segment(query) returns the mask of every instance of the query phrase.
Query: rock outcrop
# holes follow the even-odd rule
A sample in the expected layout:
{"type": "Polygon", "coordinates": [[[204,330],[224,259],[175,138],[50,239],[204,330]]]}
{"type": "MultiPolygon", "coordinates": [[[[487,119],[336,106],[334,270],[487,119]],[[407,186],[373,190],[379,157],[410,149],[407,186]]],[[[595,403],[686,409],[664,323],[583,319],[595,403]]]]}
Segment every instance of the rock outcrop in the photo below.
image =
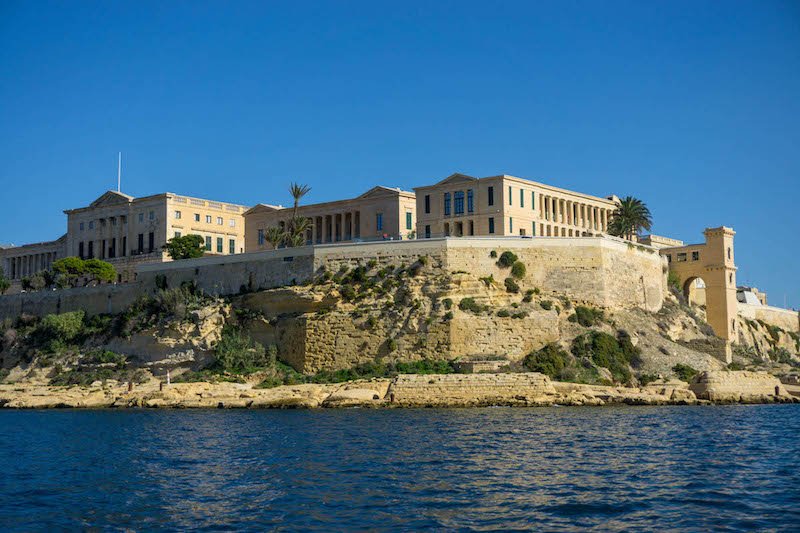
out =
{"type": "Polygon", "coordinates": [[[690,388],[698,398],[718,402],[764,403],[774,401],[791,401],[792,397],[778,379],[771,375],[761,372],[739,371],[710,371],[699,374],[690,388]]]}

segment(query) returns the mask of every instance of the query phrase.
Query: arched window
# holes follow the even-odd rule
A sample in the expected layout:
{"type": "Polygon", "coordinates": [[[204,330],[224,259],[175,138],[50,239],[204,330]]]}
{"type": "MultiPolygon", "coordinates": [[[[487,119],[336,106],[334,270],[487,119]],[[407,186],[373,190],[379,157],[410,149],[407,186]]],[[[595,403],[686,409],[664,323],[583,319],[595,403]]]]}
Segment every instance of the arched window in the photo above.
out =
{"type": "Polygon", "coordinates": [[[730,247],[728,247],[727,250],[727,257],[730,261],[732,254],[732,252],[730,247]]]}

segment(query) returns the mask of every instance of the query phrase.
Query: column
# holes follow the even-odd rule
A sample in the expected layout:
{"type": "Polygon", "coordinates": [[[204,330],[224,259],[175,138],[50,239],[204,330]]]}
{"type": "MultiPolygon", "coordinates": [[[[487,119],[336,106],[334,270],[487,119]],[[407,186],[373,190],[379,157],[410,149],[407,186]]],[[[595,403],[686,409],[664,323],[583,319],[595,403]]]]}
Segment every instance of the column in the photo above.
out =
{"type": "MultiPolygon", "coordinates": [[[[573,201],[567,201],[567,224],[572,225],[574,224],[573,201]]],[[[572,236],[570,235],[568,234],[568,236],[572,236]]]]}

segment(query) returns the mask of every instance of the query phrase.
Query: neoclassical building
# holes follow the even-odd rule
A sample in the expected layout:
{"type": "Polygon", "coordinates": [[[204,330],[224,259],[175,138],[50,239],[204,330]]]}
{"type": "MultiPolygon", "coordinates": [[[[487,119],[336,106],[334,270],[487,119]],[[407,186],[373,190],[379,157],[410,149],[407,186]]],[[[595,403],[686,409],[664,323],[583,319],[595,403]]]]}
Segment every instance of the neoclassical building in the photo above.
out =
{"type": "Polygon", "coordinates": [[[421,238],[448,236],[547,236],[576,237],[603,233],[607,231],[609,221],[618,201],[616,197],[601,198],[571,191],[508,175],[502,175],[480,178],[456,173],[433,185],[414,188],[417,200],[417,235],[421,238]]]}
{"type": "Polygon", "coordinates": [[[67,216],[67,233],[56,241],[0,249],[0,263],[9,279],[18,280],[42,270],[48,269],[54,260],[63,257],[99,258],[112,263],[119,273],[119,281],[124,281],[131,277],[136,264],[166,261],[170,259],[163,250],[163,245],[172,237],[195,233],[203,237],[207,254],[227,255],[244,252],[244,213],[248,207],[240,205],[179,195],[169,192],[138,198],[115,191],[108,191],[87,206],[63,211],[67,216]]]}
{"type": "MultiPolygon", "coordinates": [[[[297,216],[309,218],[311,225],[306,235],[306,243],[310,245],[341,242],[408,239],[415,237],[416,213],[417,206],[414,193],[394,188],[377,186],[354,198],[299,206],[297,216]]],[[[267,229],[271,227],[285,228],[293,215],[293,208],[263,204],[259,204],[244,213],[245,225],[245,251],[250,252],[270,249],[271,245],[266,238],[267,229]]]]}

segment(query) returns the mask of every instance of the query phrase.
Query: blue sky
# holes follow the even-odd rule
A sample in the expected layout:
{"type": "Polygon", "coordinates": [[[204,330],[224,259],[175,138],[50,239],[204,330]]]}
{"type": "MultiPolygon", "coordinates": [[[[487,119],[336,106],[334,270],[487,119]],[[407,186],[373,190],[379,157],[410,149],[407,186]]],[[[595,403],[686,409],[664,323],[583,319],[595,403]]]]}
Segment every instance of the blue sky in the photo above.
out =
{"type": "Polygon", "coordinates": [[[800,190],[800,3],[791,1],[661,2],[275,2],[5,2],[0,7],[0,242],[17,244],[58,238],[66,228],[62,209],[83,206],[116,184],[116,152],[124,152],[123,191],[136,196],[168,191],[243,203],[289,203],[286,186],[291,179],[311,184],[310,203],[355,195],[376,184],[407,188],[431,183],[457,171],[479,176],[507,173],[593,194],[634,195],[646,201],[655,218],[654,232],[700,243],[703,228],[729,224],[736,229],[738,280],[767,290],[772,304],[800,306],[800,245],[797,201],[800,190]]]}

